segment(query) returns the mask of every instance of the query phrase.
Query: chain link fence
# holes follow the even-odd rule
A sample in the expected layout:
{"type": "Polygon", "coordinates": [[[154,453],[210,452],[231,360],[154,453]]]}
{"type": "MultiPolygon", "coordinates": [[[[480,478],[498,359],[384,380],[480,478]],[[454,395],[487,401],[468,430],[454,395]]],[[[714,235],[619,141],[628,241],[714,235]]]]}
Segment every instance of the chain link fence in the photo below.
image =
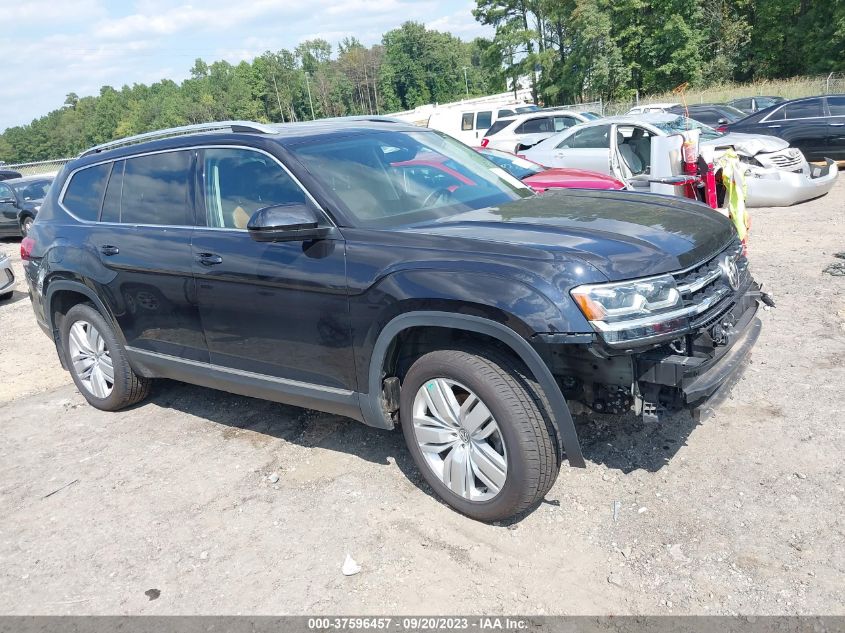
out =
{"type": "Polygon", "coordinates": [[[0,169],[17,171],[23,176],[48,174],[58,172],[62,167],[74,158],[64,158],[60,159],[13,164],[0,163],[0,169]]]}
{"type": "MultiPolygon", "coordinates": [[[[845,94],[845,72],[816,76],[805,76],[779,80],[762,80],[746,84],[731,83],[717,84],[707,88],[686,90],[683,97],[687,104],[708,103],[723,103],[734,99],[757,96],[778,96],[789,99],[829,94],[845,94]]],[[[683,101],[681,95],[668,92],[636,99],[611,101],[604,104],[604,115],[615,115],[627,113],[633,106],[657,103],[675,103],[683,101]]]]}

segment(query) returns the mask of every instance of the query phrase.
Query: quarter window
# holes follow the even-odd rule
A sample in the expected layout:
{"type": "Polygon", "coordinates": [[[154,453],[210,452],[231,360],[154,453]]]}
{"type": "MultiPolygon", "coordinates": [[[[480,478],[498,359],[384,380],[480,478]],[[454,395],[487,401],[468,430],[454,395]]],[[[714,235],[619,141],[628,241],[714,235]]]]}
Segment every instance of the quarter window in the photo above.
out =
{"type": "Polygon", "coordinates": [[[97,220],[99,213],[104,191],[111,166],[110,162],[82,169],[72,176],[62,201],[63,205],[75,216],[82,220],[91,221],[97,220]]]}
{"type": "Polygon", "coordinates": [[[193,224],[189,210],[188,193],[190,174],[191,153],[187,151],[175,151],[133,158],[125,160],[120,207],[120,222],[127,224],[148,224],[176,226],[193,224]]]}
{"type": "Polygon", "coordinates": [[[471,131],[473,128],[474,113],[463,113],[462,118],[461,131],[471,131]]]}
{"type": "Polygon", "coordinates": [[[290,204],[306,204],[305,193],[285,170],[272,158],[262,153],[243,149],[208,149],[203,152],[204,195],[207,226],[216,228],[245,229],[254,213],[263,207],[290,204]]]}
{"type": "Polygon", "coordinates": [[[100,221],[105,222],[120,223],[121,199],[124,167],[126,162],[122,160],[114,163],[105,193],[102,211],[100,217],[100,221]]]}

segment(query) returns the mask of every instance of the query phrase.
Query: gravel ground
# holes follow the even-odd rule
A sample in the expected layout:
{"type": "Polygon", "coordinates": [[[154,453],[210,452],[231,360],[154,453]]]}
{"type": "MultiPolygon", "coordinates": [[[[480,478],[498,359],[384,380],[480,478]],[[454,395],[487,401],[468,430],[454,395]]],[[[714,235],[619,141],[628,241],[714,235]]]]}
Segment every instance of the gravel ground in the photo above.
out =
{"type": "MultiPolygon", "coordinates": [[[[483,525],[456,514],[432,497],[407,455],[400,432],[379,431],[336,417],[161,380],[147,403],[114,415],[88,407],[59,365],[51,343],[35,325],[27,296],[21,292],[0,306],[0,509],[0,614],[288,614],[351,613],[702,614],[845,614],[845,544],[843,456],[845,417],[845,278],[821,273],[845,247],[845,179],[827,197],[791,208],[754,210],[751,255],[755,275],[778,300],[778,309],[763,312],[764,330],[742,381],[716,415],[698,425],[682,414],[658,425],[599,416],[578,419],[588,469],[565,468],[542,506],[507,525],[483,525]],[[347,552],[361,565],[361,573],[346,578],[340,570],[347,552]]],[[[0,248],[17,252],[18,241],[8,239],[0,248]]]]}

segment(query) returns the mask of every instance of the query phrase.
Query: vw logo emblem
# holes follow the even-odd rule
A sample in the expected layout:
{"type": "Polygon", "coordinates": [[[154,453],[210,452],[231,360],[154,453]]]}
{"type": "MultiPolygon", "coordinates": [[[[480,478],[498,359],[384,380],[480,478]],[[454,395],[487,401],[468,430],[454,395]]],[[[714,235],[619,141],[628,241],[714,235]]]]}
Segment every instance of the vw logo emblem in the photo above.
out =
{"type": "Polygon", "coordinates": [[[734,259],[730,257],[726,257],[722,261],[720,265],[724,279],[730,287],[731,289],[736,290],[739,288],[740,280],[739,270],[734,259]]]}

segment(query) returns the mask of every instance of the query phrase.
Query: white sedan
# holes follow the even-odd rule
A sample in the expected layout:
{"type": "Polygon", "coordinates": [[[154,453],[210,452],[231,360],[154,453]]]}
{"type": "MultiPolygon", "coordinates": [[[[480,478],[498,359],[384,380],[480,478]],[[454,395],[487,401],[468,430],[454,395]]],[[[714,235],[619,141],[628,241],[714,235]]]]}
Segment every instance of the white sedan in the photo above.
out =
{"type": "Polygon", "coordinates": [[[481,142],[481,147],[514,153],[518,153],[557,133],[561,132],[578,124],[596,119],[598,115],[592,113],[558,110],[551,111],[539,111],[501,119],[497,120],[487,131],[481,142]]]}
{"type": "MultiPolygon", "coordinates": [[[[661,154],[660,143],[652,143],[652,138],[674,136],[690,130],[700,130],[700,146],[716,158],[729,148],[733,148],[746,168],[747,206],[786,206],[826,194],[834,185],[839,171],[832,160],[823,167],[809,165],[800,151],[779,138],[765,135],[732,133],[724,134],[695,121],[676,114],[654,113],[639,115],[610,117],[578,125],[546,139],[521,153],[527,158],[548,167],[577,168],[608,174],[622,180],[632,190],[647,190],[651,188],[649,175],[666,176],[665,169],[653,170],[652,166],[664,166],[670,163],[669,157],[661,154]]],[[[680,173],[680,157],[671,164],[680,173]]]]}

